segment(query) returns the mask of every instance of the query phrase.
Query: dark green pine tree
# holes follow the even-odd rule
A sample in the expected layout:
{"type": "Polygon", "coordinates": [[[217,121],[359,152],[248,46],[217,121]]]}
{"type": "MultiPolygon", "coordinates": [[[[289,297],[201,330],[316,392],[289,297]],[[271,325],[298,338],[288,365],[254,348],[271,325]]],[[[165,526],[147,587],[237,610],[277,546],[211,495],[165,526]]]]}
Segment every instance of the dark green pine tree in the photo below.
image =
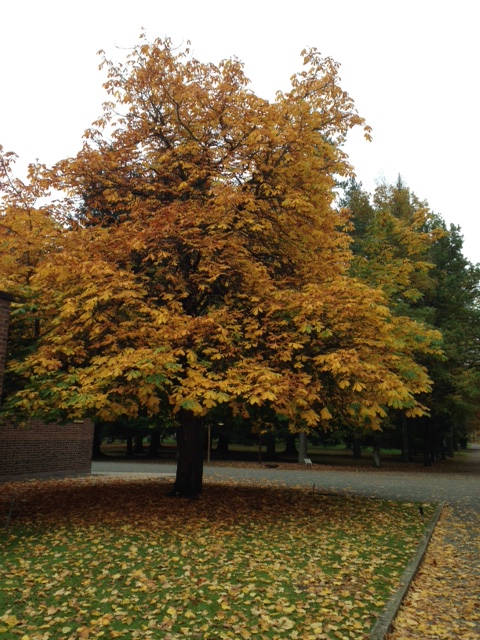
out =
{"type": "Polygon", "coordinates": [[[405,460],[410,459],[416,450],[423,450],[425,463],[430,464],[437,457],[452,453],[454,449],[465,442],[467,433],[478,417],[480,409],[480,321],[479,294],[480,269],[468,261],[462,254],[463,242],[459,227],[452,226],[448,229],[441,217],[430,213],[427,205],[417,199],[399,178],[395,186],[380,185],[372,197],[354,180],[346,187],[342,205],[350,209],[352,225],[353,274],[372,285],[382,287],[390,307],[396,315],[405,316],[440,330],[443,337],[444,358],[422,356],[422,362],[427,368],[434,384],[432,391],[423,401],[430,408],[430,416],[408,420],[390,411],[388,421],[397,433],[397,442],[401,443],[405,460]]]}
{"type": "MultiPolygon", "coordinates": [[[[436,287],[425,293],[424,304],[430,309],[431,323],[443,333],[443,348],[445,356],[443,360],[429,362],[429,371],[434,384],[429,403],[431,410],[430,417],[424,419],[425,429],[435,449],[435,437],[440,439],[442,453],[452,455],[455,449],[466,444],[468,433],[476,424],[480,410],[480,266],[471,264],[463,254],[463,239],[459,227],[452,225],[448,228],[440,217],[435,217],[430,225],[443,232],[430,249],[429,258],[434,265],[432,275],[436,287]]],[[[430,458],[435,454],[430,450],[430,458]]]]}

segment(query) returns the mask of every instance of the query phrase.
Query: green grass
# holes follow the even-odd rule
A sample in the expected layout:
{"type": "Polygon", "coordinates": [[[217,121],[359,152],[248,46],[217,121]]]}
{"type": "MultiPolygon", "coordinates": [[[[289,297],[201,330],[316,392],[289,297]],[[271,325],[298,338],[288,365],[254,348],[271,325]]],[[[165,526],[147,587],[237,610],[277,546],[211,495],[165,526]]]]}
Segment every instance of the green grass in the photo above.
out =
{"type": "Polygon", "coordinates": [[[253,486],[207,485],[201,498],[195,502],[165,497],[166,485],[154,480],[135,481],[94,479],[9,485],[4,488],[0,514],[7,509],[12,492],[17,492],[17,514],[0,538],[0,634],[3,640],[77,640],[86,638],[219,639],[275,639],[298,638],[302,640],[365,638],[412,554],[425,526],[414,503],[402,504],[341,496],[326,496],[298,490],[253,486]]]}

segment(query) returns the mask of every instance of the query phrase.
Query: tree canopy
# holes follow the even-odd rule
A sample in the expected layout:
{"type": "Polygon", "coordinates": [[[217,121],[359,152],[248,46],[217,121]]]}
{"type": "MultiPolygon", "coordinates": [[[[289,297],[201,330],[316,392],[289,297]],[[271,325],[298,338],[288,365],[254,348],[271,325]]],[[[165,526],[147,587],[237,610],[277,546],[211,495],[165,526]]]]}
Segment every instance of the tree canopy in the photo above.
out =
{"type": "MultiPolygon", "coordinates": [[[[335,205],[337,180],[353,175],[342,145],[349,130],[359,125],[370,132],[340,84],[337,63],[313,50],[303,51],[303,70],[291,78],[291,89],[269,102],[252,92],[238,59],[227,59],[216,65],[197,62],[187,49],[175,49],[169,39],[147,43],[143,38],[123,63],[104,60],[108,100],[100,117],[86,133],[81,152],[50,167],[32,166],[29,183],[12,185],[4,153],[5,197],[0,219],[0,242],[9,262],[0,275],[0,288],[21,294],[27,282],[29,300],[35,300],[35,335],[26,351],[13,344],[9,370],[11,382],[3,410],[55,419],[93,417],[108,420],[172,412],[186,440],[201,432],[200,421],[219,405],[228,405],[233,412],[253,421],[259,413],[282,416],[292,430],[306,430],[339,422],[378,430],[390,407],[418,417],[427,411],[420,396],[431,391],[431,381],[421,358],[440,353],[440,333],[391,302],[398,299],[417,300],[418,279],[429,278],[421,256],[431,231],[416,232],[424,214],[380,216],[367,224],[376,227],[359,255],[352,257],[349,210],[335,205]],[[372,260],[371,241],[384,245],[385,228],[409,250],[405,259],[392,255],[388,269],[380,270],[383,259],[372,260]],[[34,260],[26,258],[28,278],[17,268],[25,259],[9,221],[11,216],[30,238],[29,219],[39,231],[34,260]],[[28,200],[41,196],[44,205],[28,200]]],[[[176,478],[180,493],[198,492],[201,472],[195,481],[176,478]]],[[[191,453],[187,467],[198,464],[198,454],[191,453]]],[[[23,314],[31,318],[32,309],[23,304],[23,314]]]]}

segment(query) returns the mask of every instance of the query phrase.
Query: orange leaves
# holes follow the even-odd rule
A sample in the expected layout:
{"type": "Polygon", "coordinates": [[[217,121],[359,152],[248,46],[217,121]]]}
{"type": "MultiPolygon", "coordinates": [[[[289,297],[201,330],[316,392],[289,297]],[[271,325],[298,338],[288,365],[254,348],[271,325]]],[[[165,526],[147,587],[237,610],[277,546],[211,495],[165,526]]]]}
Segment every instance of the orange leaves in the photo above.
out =
{"type": "MultiPolygon", "coordinates": [[[[43,316],[34,347],[22,351],[9,365],[21,390],[11,394],[6,407],[81,417],[82,412],[108,419],[184,409],[203,416],[220,404],[229,404],[244,415],[261,413],[261,408],[288,417],[292,429],[330,425],[338,420],[379,425],[387,405],[421,411],[413,396],[428,390],[428,376],[412,359],[416,352],[410,327],[400,327],[390,315],[383,294],[348,276],[351,258],[346,212],[333,207],[337,179],[351,171],[341,146],[350,128],[363,124],[348,94],[339,87],[338,65],[313,49],[305,52],[304,69],[293,77],[291,90],[269,103],[252,92],[238,60],[226,60],[218,65],[203,64],[165,38],[148,44],[144,38],[119,65],[104,59],[110,101],[87,134],[81,152],[50,169],[31,171],[31,185],[22,185],[17,196],[10,189],[8,203],[23,210],[18,219],[26,228],[33,215],[39,222],[37,253],[27,277],[43,316]],[[57,189],[63,196],[47,209],[31,210],[18,200],[30,201],[47,189],[57,189]]],[[[406,265],[398,277],[405,289],[410,273],[406,265]]],[[[433,335],[425,335],[421,351],[431,348],[433,335]]],[[[7,239],[13,255],[18,251],[13,240],[7,239]]]]}
{"type": "Polygon", "coordinates": [[[331,419],[332,417],[331,413],[330,412],[327,407],[323,407],[320,412],[320,415],[322,419],[327,421],[331,419]]]}
{"type": "Polygon", "coordinates": [[[19,622],[18,618],[14,615],[5,614],[0,617],[0,622],[6,625],[7,628],[15,627],[18,623],[19,622]]]}
{"type": "Polygon", "coordinates": [[[302,412],[301,411],[300,416],[305,422],[309,427],[316,427],[319,421],[319,415],[314,411],[310,409],[302,412]]]}
{"type": "Polygon", "coordinates": [[[5,485],[0,498],[0,510],[10,502],[12,490],[23,505],[0,545],[0,591],[4,608],[0,612],[0,633],[8,640],[29,636],[88,640],[101,637],[124,638],[224,637],[229,640],[244,638],[266,640],[274,634],[277,639],[316,640],[320,637],[365,638],[386,596],[394,587],[424,528],[416,504],[403,504],[261,486],[207,485],[200,499],[191,504],[165,497],[159,481],[94,478],[5,485]]]}

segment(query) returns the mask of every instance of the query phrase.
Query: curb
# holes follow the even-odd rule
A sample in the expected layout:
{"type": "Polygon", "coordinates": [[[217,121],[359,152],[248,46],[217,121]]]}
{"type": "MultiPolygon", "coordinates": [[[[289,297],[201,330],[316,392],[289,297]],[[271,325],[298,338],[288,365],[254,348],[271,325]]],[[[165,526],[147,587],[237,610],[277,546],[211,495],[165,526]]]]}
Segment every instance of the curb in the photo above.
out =
{"type": "Polygon", "coordinates": [[[370,633],[369,640],[384,640],[391,627],[409,587],[419,568],[424,556],[433,533],[444,507],[444,503],[440,503],[437,507],[418,546],[416,555],[410,561],[404,571],[400,579],[400,585],[397,590],[390,598],[372,629],[370,633]]]}
{"type": "Polygon", "coordinates": [[[89,475],[92,477],[96,477],[100,476],[104,477],[119,478],[143,479],[154,478],[173,478],[177,475],[175,473],[165,472],[156,472],[152,471],[146,472],[139,472],[135,471],[131,472],[121,471],[116,472],[114,471],[107,471],[105,472],[93,472],[89,475]]]}

